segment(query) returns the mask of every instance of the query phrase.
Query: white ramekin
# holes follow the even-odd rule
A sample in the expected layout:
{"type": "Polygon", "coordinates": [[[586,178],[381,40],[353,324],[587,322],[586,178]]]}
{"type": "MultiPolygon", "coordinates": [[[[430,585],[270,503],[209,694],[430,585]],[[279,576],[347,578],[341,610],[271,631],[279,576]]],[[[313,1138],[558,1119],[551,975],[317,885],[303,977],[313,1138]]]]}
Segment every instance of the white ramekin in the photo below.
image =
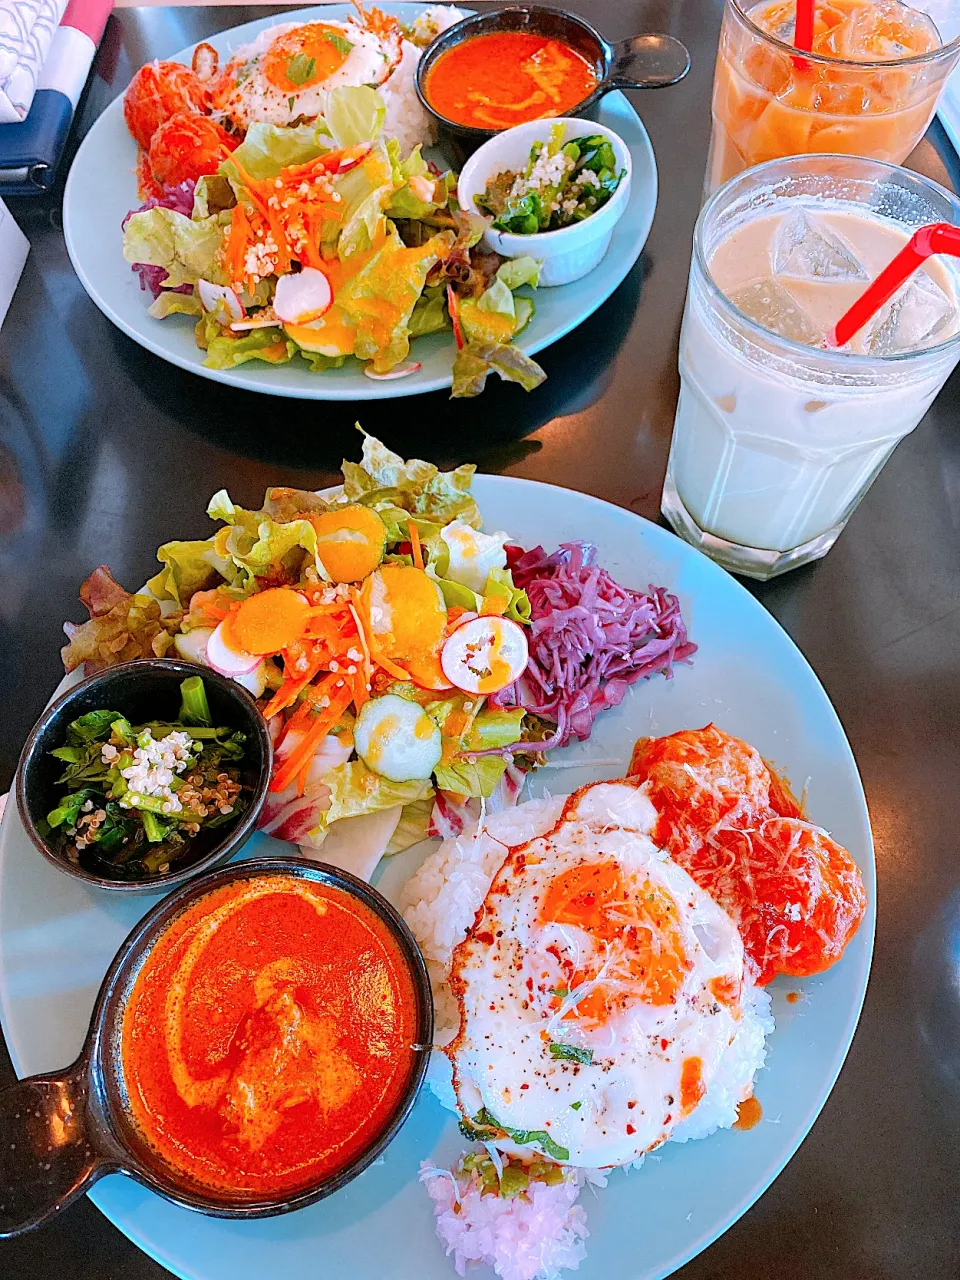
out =
{"type": "Polygon", "coordinates": [[[528,255],[542,262],[540,286],[558,286],[579,279],[595,268],[607,252],[614,228],[624,212],[629,198],[632,173],[630,152],[623,140],[609,128],[589,120],[573,117],[563,117],[529,122],[504,131],[483,144],[464,164],[458,183],[458,199],[462,208],[479,213],[474,199],[484,192],[489,181],[504,170],[521,171],[526,166],[533,141],[547,141],[555,124],[565,125],[565,141],[601,133],[613,144],[618,170],[625,174],[612,198],[594,214],[580,222],[558,230],[525,235],[501,232],[488,228],[484,238],[487,246],[507,259],[528,255]]]}

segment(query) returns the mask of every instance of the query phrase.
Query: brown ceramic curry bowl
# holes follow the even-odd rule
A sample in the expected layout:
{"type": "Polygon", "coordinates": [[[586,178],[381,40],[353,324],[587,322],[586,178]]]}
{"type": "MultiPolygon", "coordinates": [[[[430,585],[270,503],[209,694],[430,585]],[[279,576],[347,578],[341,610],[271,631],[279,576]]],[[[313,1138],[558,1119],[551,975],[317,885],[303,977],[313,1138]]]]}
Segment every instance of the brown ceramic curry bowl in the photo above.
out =
{"type": "Polygon", "coordinates": [[[439,57],[458,44],[479,35],[507,32],[531,33],[561,41],[573,47],[591,65],[598,83],[591,94],[562,114],[575,117],[588,113],[604,95],[614,90],[657,88],[675,84],[686,75],[690,65],[689,53],[681,42],[666,34],[646,33],[612,44],[581,16],[555,8],[537,5],[514,5],[466,17],[446,30],[426,49],[417,66],[415,82],[419,100],[436,123],[441,142],[460,162],[501,129],[468,126],[448,119],[433,107],[426,90],[429,73],[439,57]]]}
{"type": "Polygon", "coordinates": [[[178,1205],[216,1217],[242,1219],[274,1216],[308,1206],[340,1189],[368,1167],[392,1140],[409,1115],[425,1078],[433,1033],[433,1005],[427,969],[415,941],[398,913],[376,890],[350,874],[325,865],[291,857],[246,860],[191,881],[150,910],[124,942],[106,974],[94,1008],[87,1039],[78,1059],[65,1070],[29,1078],[0,1093],[0,1238],[13,1236],[41,1224],[76,1199],[107,1173],[121,1172],[178,1205]],[[411,1075],[391,1115],[370,1135],[368,1143],[344,1166],[302,1190],[268,1199],[250,1193],[217,1192],[194,1182],[160,1158],[134,1124],[127,1099],[120,1045],[124,1014],[141,967],[171,922],[200,898],[225,884],[257,876],[296,877],[329,885],[361,901],[385,925],[405,963],[414,988],[416,1035],[411,1075]]]}

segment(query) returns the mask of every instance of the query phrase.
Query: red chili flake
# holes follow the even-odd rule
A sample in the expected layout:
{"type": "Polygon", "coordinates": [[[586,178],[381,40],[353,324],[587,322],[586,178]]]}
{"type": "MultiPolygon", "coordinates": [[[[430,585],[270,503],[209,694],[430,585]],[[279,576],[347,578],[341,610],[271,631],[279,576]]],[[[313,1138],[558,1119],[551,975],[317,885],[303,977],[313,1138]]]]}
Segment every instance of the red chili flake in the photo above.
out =
{"type": "Polygon", "coordinates": [[[477,933],[475,937],[477,941],[485,945],[491,946],[494,942],[494,937],[491,932],[477,933]]]}
{"type": "Polygon", "coordinates": [[[533,990],[533,981],[531,977],[528,977],[525,984],[529,992],[532,994],[533,990]]]}
{"type": "Polygon", "coordinates": [[[670,1122],[672,1118],[672,1113],[668,1113],[665,1117],[664,1123],[666,1124],[670,1123],[670,1122]]]}
{"type": "Polygon", "coordinates": [[[529,1088],[529,1084],[525,1082],[520,1085],[520,1087],[521,1091],[526,1090],[529,1088]]]}
{"type": "Polygon", "coordinates": [[[633,1135],[636,1131],[635,1127],[630,1124],[626,1124],[626,1133],[629,1135],[633,1135]]]}
{"type": "Polygon", "coordinates": [[[660,1045],[662,1050],[665,1052],[669,1045],[669,1040],[665,1038],[661,1038],[660,1045]]]}
{"type": "Polygon", "coordinates": [[[636,1100],[631,1100],[627,1102],[628,1109],[633,1109],[637,1106],[636,1100]]]}

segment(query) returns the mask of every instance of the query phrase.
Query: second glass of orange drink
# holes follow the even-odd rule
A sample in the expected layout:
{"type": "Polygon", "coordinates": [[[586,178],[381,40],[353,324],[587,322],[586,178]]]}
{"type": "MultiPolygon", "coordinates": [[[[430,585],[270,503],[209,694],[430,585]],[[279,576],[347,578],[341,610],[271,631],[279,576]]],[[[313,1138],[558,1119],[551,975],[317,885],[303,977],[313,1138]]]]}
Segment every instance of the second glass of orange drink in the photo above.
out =
{"type": "Polygon", "coordinates": [[[960,56],[960,39],[944,45],[930,16],[897,0],[820,0],[815,6],[811,50],[802,52],[795,46],[796,0],[725,0],[712,104],[713,126],[705,189],[707,195],[732,177],[755,164],[792,155],[819,153],[843,153],[900,164],[920,141],[935,111],[941,89],[960,56]]]}

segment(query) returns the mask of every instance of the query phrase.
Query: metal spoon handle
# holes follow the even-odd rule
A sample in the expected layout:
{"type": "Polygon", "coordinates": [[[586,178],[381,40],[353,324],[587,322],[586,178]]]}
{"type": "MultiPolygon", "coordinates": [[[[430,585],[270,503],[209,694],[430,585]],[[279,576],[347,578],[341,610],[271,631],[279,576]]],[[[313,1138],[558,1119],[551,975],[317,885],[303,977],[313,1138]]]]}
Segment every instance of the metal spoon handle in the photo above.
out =
{"type": "Polygon", "coordinates": [[[78,1197],[107,1170],[107,1162],[87,1129],[88,1065],[83,1058],[63,1072],[28,1078],[0,1093],[0,1239],[37,1226],[78,1197]]]}
{"type": "Polygon", "coordinates": [[[614,46],[612,62],[607,80],[611,87],[619,89],[638,89],[664,87],[677,83],[686,75],[690,67],[690,57],[686,47],[678,40],[666,34],[643,34],[622,41],[614,46]]]}

